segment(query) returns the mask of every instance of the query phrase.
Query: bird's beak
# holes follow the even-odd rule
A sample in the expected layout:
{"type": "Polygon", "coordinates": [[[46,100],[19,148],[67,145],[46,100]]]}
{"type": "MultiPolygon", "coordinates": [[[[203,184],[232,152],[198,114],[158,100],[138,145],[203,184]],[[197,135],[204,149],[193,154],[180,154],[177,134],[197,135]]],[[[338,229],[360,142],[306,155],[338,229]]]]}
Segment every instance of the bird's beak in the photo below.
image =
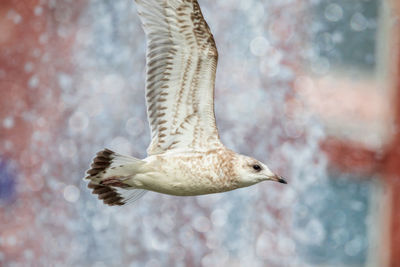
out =
{"type": "Polygon", "coordinates": [[[275,175],[270,178],[272,181],[275,181],[280,183],[287,184],[286,180],[284,179],[280,176],[275,174],[275,175]]]}

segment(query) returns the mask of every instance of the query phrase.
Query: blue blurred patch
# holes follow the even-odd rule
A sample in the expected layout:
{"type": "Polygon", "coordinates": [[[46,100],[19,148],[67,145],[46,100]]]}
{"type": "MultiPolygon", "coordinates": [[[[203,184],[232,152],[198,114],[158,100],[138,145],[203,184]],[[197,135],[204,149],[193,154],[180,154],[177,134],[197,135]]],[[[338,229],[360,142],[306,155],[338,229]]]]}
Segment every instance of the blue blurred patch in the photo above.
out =
{"type": "Polygon", "coordinates": [[[373,187],[378,185],[371,179],[366,179],[366,177],[358,177],[352,174],[336,172],[331,172],[326,183],[316,183],[307,190],[297,203],[295,219],[299,235],[298,246],[299,251],[312,266],[363,266],[367,264],[367,260],[369,245],[372,241],[368,233],[369,229],[368,220],[373,187]]]}
{"type": "Polygon", "coordinates": [[[16,172],[12,170],[12,169],[8,161],[4,159],[0,158],[0,201],[8,201],[12,200],[15,195],[16,181],[16,172]]]}

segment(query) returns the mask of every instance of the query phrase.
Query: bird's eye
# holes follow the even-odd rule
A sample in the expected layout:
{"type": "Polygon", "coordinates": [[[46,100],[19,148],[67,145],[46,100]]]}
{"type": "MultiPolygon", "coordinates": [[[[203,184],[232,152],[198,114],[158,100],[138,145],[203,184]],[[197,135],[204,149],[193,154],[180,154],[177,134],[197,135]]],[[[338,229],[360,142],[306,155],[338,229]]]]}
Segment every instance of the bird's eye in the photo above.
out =
{"type": "Polygon", "coordinates": [[[261,166],[257,164],[255,164],[252,166],[254,170],[259,171],[261,170],[261,166]]]}

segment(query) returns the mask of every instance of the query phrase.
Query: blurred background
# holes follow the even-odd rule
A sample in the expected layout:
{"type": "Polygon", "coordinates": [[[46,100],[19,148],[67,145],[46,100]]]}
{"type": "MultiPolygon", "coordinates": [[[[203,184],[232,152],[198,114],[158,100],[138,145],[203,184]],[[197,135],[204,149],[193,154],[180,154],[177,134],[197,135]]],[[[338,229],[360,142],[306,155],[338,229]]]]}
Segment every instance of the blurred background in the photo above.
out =
{"type": "Polygon", "coordinates": [[[174,197],[150,192],[133,205],[120,208],[106,207],[88,191],[82,178],[96,152],[105,147],[142,158],[150,140],[144,101],[145,38],[132,0],[1,0],[0,5],[0,266],[349,266],[400,266],[400,82],[398,70],[400,66],[400,2],[395,0],[288,0],[272,1],[250,0],[198,0],[215,38],[220,56],[216,85],[216,115],[222,141],[230,148],[266,162],[275,171],[287,177],[288,186],[268,182],[227,193],[195,197],[174,197]]]}

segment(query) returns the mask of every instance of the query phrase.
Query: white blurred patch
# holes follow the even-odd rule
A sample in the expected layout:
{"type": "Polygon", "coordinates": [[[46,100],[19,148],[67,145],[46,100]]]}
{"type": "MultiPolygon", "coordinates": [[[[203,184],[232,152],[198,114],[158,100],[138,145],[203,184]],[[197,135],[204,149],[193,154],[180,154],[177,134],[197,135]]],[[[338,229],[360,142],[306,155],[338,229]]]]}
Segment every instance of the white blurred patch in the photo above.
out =
{"type": "Polygon", "coordinates": [[[225,225],[227,220],[227,213],[225,210],[221,209],[215,209],[211,214],[211,220],[214,226],[219,227],[221,227],[225,225]]]}
{"type": "Polygon", "coordinates": [[[60,73],[57,75],[58,81],[58,83],[62,90],[67,90],[71,89],[73,84],[73,80],[71,76],[65,73],[60,73]]]}
{"type": "Polygon", "coordinates": [[[265,56],[267,52],[270,47],[270,45],[268,41],[265,37],[261,36],[259,36],[255,38],[250,42],[250,50],[253,55],[258,56],[265,56]]]}
{"type": "Polygon", "coordinates": [[[122,75],[112,74],[108,74],[110,75],[106,75],[102,81],[102,82],[101,86],[103,91],[110,94],[117,94],[121,92],[125,86],[125,82],[121,76],[122,75]]]}
{"type": "Polygon", "coordinates": [[[97,231],[104,231],[109,225],[110,221],[110,217],[106,215],[103,215],[103,216],[99,214],[99,215],[94,216],[92,220],[92,224],[93,228],[97,231]]]}
{"type": "Polygon", "coordinates": [[[24,66],[24,69],[26,73],[28,73],[32,72],[34,68],[34,64],[31,62],[26,62],[24,66]]]}
{"type": "Polygon", "coordinates": [[[88,101],[86,106],[85,109],[87,110],[87,114],[92,117],[97,115],[101,114],[102,111],[103,113],[104,107],[101,102],[98,98],[93,98],[88,101]]]}
{"type": "Polygon", "coordinates": [[[295,234],[299,240],[305,244],[312,245],[318,245],[322,243],[325,239],[326,235],[326,231],[323,225],[319,220],[315,219],[311,219],[306,225],[305,227],[300,227],[302,228],[295,229],[295,234]]]}
{"type": "Polygon", "coordinates": [[[33,251],[29,249],[25,249],[27,250],[24,250],[23,255],[25,259],[30,261],[31,263],[32,261],[33,260],[35,255],[33,251]]]}
{"type": "Polygon", "coordinates": [[[14,145],[13,144],[11,141],[8,140],[4,142],[3,146],[6,151],[8,151],[12,150],[14,145]]]}
{"type": "Polygon", "coordinates": [[[74,142],[71,140],[64,140],[59,144],[58,148],[61,155],[66,158],[73,158],[76,156],[77,152],[77,148],[75,142],[74,142]]]}
{"type": "Polygon", "coordinates": [[[34,14],[37,16],[38,16],[42,15],[43,11],[43,8],[40,6],[36,6],[34,10],[34,14]]]}
{"type": "Polygon", "coordinates": [[[326,19],[333,22],[336,22],[342,19],[343,15],[343,10],[341,6],[337,4],[333,3],[330,3],[325,9],[325,10],[324,14],[326,19]]]}
{"type": "Polygon", "coordinates": [[[256,254],[259,258],[264,259],[268,259],[269,255],[268,253],[272,250],[274,249],[271,244],[273,244],[276,242],[276,238],[275,237],[272,233],[268,231],[264,231],[258,238],[256,242],[256,254]]]}
{"type": "Polygon", "coordinates": [[[7,13],[7,18],[12,20],[15,24],[19,24],[22,20],[22,16],[18,13],[12,9],[7,13]]]}
{"type": "Polygon", "coordinates": [[[346,243],[345,247],[344,249],[346,254],[350,256],[354,256],[361,252],[361,251],[363,248],[364,243],[363,240],[364,239],[362,236],[358,235],[355,238],[346,243]]]}
{"type": "Polygon", "coordinates": [[[45,34],[41,34],[39,37],[39,43],[44,44],[46,44],[47,43],[49,38],[48,34],[44,33],[45,34]]]}
{"type": "Polygon", "coordinates": [[[84,131],[88,126],[89,122],[87,115],[83,113],[78,111],[79,112],[76,112],[70,117],[69,122],[69,127],[72,133],[79,133],[84,131]]]}
{"type": "Polygon", "coordinates": [[[14,119],[12,117],[8,117],[4,119],[3,122],[3,126],[4,128],[9,129],[13,127],[14,125],[14,119]]]}
{"type": "Polygon", "coordinates": [[[196,216],[194,220],[193,221],[193,228],[197,231],[203,233],[205,233],[209,231],[211,227],[210,220],[204,216],[196,216]]]}
{"type": "Polygon", "coordinates": [[[352,16],[350,23],[350,27],[351,25],[352,30],[357,31],[362,31],[366,29],[368,25],[368,22],[364,15],[358,12],[352,16]]]}
{"type": "Polygon", "coordinates": [[[66,185],[63,191],[64,199],[69,202],[74,203],[78,201],[80,196],[80,192],[78,188],[76,186],[72,185],[66,185]]]}
{"type": "MultiPolygon", "coordinates": [[[[253,14],[249,19],[250,24],[254,26],[255,30],[256,29],[261,26],[260,25],[259,22],[265,14],[264,5],[264,4],[259,2],[255,2],[252,6],[252,12],[253,14]]],[[[262,29],[260,29],[260,32],[262,32],[262,29]]]]}
{"type": "Polygon", "coordinates": [[[283,57],[282,52],[270,46],[267,49],[266,54],[265,52],[266,57],[261,58],[259,67],[261,73],[268,76],[269,77],[273,77],[279,74],[282,70],[281,66],[280,68],[280,63],[283,57]]]}
{"type": "Polygon", "coordinates": [[[39,78],[35,75],[34,75],[29,79],[28,84],[28,86],[32,88],[37,88],[39,84],[39,78]]]}

